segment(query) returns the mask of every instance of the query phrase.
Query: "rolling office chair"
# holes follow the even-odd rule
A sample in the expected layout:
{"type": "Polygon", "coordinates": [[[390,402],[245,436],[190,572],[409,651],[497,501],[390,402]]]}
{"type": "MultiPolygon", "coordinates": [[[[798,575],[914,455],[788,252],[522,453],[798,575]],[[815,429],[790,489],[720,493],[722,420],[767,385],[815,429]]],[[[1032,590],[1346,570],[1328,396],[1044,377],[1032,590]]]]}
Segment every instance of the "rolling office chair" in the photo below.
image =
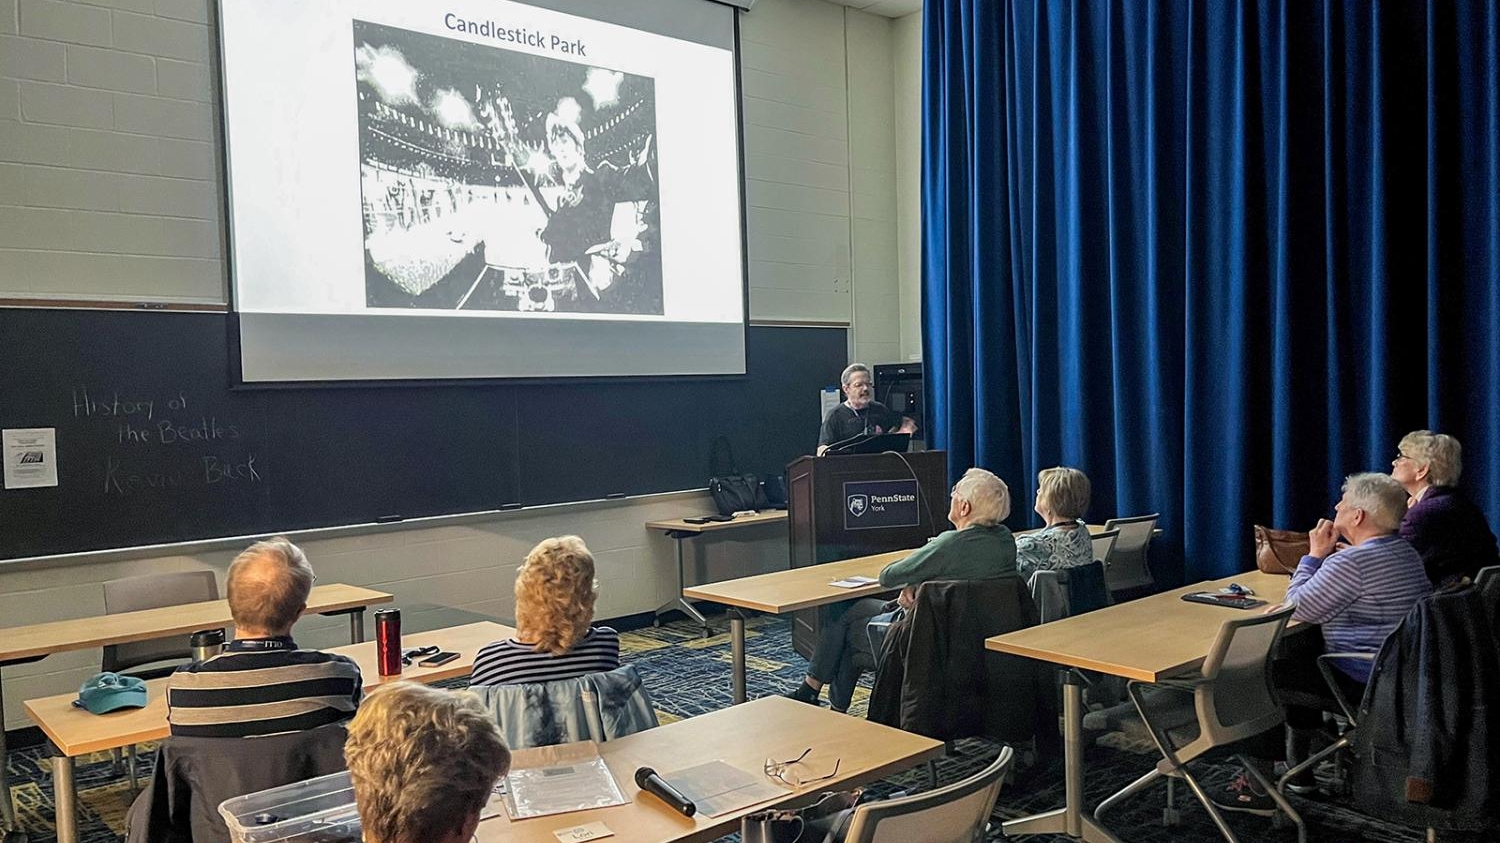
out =
{"type": "Polygon", "coordinates": [[[923,793],[859,805],[854,809],[845,838],[846,843],[976,843],[985,839],[989,819],[1014,756],[1011,746],[1003,746],[996,760],[985,769],[963,780],[923,793]]]}
{"type": "MultiPolygon", "coordinates": [[[[1315,768],[1318,763],[1353,744],[1358,726],[1360,700],[1348,700],[1335,674],[1335,660],[1355,660],[1373,662],[1377,654],[1347,652],[1343,653],[1327,653],[1317,656],[1316,663],[1335,701],[1347,722],[1347,726],[1335,741],[1286,770],[1276,783],[1277,790],[1284,794],[1287,785],[1304,772],[1315,768]]],[[[1307,843],[1305,829],[1299,826],[1299,843],[1307,843]]]]}
{"type": "Polygon", "coordinates": [[[1120,530],[1116,528],[1103,530],[1091,535],[1093,558],[1097,561],[1103,562],[1107,568],[1111,560],[1111,555],[1120,535],[1120,530]]]}
{"type": "Polygon", "coordinates": [[[610,671],[543,683],[499,685],[471,685],[468,690],[476,695],[498,725],[508,747],[518,750],[588,740],[608,742],[659,725],[651,696],[633,665],[624,665],[610,671]]]}
{"type": "MultiPolygon", "coordinates": [[[[106,615],[214,600],[220,598],[214,571],[185,571],[163,574],[147,575],[107,581],[103,584],[106,615]]],[[[192,655],[186,635],[104,646],[101,668],[103,672],[121,673],[146,679],[168,675],[192,655]]],[[[136,747],[132,744],[128,749],[130,792],[136,793],[136,747]]],[[[113,750],[115,773],[121,760],[119,750],[113,750]]]]}
{"type": "MultiPolygon", "coordinates": [[[[1170,803],[1173,779],[1182,779],[1201,802],[1224,838],[1232,843],[1239,843],[1213,802],[1186,766],[1208,751],[1261,733],[1285,721],[1284,711],[1273,688],[1270,671],[1271,657],[1295,608],[1288,606],[1270,614],[1259,614],[1224,621],[1199,675],[1153,683],[1131,681],[1126,688],[1162,757],[1154,769],[1098,805],[1094,818],[1102,823],[1103,814],[1123,800],[1144,790],[1158,778],[1168,777],[1168,806],[1163,818],[1171,822],[1175,815],[1170,803]]],[[[1298,828],[1300,838],[1306,839],[1303,820],[1282,794],[1251,764],[1241,756],[1240,762],[1298,828]]]]}
{"type": "Polygon", "coordinates": [[[1110,519],[1103,525],[1106,531],[1118,529],[1119,533],[1114,546],[1107,560],[1110,592],[1118,592],[1150,586],[1154,583],[1148,564],[1148,551],[1159,513],[1134,517],[1110,519]]]}

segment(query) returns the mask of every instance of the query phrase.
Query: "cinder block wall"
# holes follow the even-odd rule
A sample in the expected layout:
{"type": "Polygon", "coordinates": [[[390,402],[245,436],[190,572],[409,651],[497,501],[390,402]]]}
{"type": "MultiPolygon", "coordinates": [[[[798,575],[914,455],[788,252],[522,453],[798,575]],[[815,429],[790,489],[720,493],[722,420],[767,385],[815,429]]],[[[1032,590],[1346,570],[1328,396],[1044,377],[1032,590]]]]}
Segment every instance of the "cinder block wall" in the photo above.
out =
{"type": "MultiPolygon", "coordinates": [[[[212,64],[215,39],[211,0],[0,0],[0,298],[135,300],[219,304],[227,302],[216,84],[212,64]]],[[[895,359],[901,343],[888,310],[897,306],[890,246],[892,141],[871,136],[891,132],[890,21],[816,0],[763,0],[742,20],[746,170],[752,319],[857,322],[850,349],[874,363],[895,359]]],[[[392,592],[407,613],[407,629],[428,629],[485,617],[511,621],[513,570],[532,543],[548,535],[579,533],[598,554],[602,618],[651,611],[677,587],[672,541],[644,530],[644,521],[708,510],[706,494],[693,492],[628,501],[551,507],[447,527],[394,529],[304,542],[322,582],[346,581],[392,592]]],[[[186,555],[0,564],[0,627],[102,614],[102,582],[122,576],[198,568],[223,572],[236,549],[186,555]]],[[[722,579],[786,567],[785,528],[770,527],[701,542],[690,580],[722,579]]],[[[99,667],[100,653],[93,649],[3,670],[6,728],[25,726],[22,700],[73,690],[99,667]]],[[[316,647],[346,642],[345,621],[313,618],[299,625],[299,638],[316,647]]]]}
{"type": "Polygon", "coordinates": [[[209,0],[100,0],[91,3],[54,0],[0,0],[0,296],[154,300],[206,303],[225,302],[214,96],[210,64],[209,0]]]}

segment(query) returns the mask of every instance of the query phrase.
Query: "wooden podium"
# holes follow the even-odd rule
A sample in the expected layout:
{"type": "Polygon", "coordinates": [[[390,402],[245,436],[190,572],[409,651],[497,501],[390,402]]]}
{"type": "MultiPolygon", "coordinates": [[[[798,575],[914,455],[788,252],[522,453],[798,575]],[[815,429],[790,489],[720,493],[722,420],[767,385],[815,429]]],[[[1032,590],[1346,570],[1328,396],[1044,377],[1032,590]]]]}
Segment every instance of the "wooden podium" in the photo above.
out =
{"type": "MultiPolygon", "coordinates": [[[[949,501],[945,451],[800,457],[786,467],[786,480],[788,501],[790,566],[794,568],[920,546],[929,538],[953,527],[947,520],[949,501]]],[[[793,613],[793,645],[799,653],[809,657],[816,645],[820,615],[819,609],[793,613]]]]}

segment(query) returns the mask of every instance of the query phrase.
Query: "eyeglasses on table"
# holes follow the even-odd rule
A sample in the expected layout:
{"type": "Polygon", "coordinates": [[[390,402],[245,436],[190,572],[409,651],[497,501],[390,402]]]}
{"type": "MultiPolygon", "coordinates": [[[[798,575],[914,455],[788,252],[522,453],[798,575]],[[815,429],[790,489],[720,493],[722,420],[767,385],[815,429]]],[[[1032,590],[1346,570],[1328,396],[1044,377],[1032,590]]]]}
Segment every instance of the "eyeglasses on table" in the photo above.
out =
{"type": "Polygon", "coordinates": [[[773,758],[766,758],[763,770],[766,775],[792,787],[796,787],[810,783],[830,779],[837,775],[841,764],[841,758],[835,759],[832,771],[824,775],[803,775],[797,770],[791,768],[802,763],[812,751],[812,747],[808,747],[794,759],[783,761],[778,761],[773,758]]]}

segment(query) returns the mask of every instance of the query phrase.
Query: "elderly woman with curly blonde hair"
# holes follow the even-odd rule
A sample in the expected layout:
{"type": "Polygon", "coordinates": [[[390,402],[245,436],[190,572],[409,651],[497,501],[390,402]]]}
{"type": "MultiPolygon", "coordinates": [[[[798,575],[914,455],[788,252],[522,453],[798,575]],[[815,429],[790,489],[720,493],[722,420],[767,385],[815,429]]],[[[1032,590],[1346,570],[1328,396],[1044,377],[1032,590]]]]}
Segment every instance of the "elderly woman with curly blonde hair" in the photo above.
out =
{"type": "Polygon", "coordinates": [[[350,724],[345,750],[365,843],[466,843],[472,838],[495,782],[509,770],[511,756],[494,722],[471,693],[439,690],[405,681],[377,687],[367,698],[350,724]]]}
{"type": "Polygon", "coordinates": [[[515,586],[517,636],[486,645],[477,655],[470,685],[503,685],[546,682],[573,678],[619,668],[619,635],[613,628],[591,626],[596,599],[594,559],[581,539],[575,535],[545,539],[532,550],[518,571],[515,586]]]}

